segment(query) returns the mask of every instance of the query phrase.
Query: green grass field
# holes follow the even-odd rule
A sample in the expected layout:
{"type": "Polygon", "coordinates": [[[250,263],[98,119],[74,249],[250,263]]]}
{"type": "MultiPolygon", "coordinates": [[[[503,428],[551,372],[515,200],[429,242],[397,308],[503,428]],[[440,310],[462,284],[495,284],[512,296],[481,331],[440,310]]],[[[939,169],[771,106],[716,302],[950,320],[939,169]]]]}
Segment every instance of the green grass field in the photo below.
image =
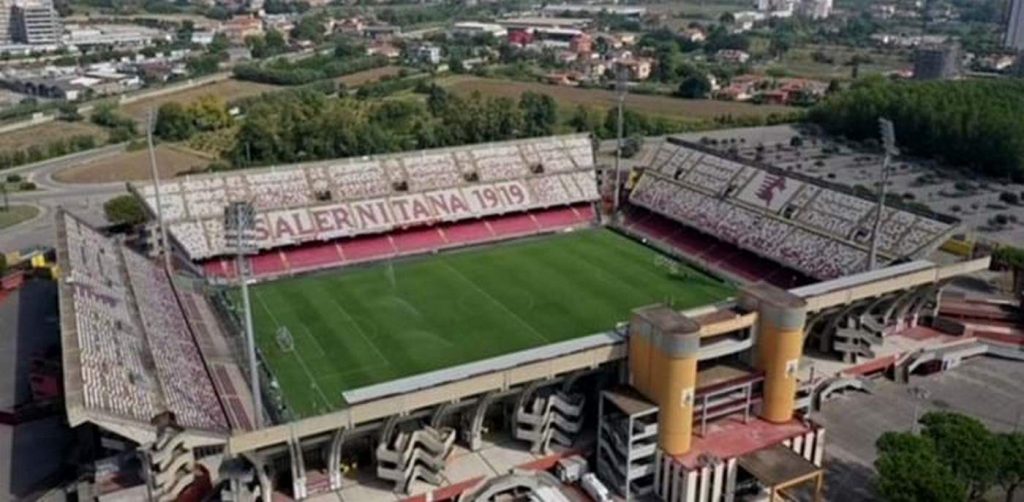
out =
{"type": "Polygon", "coordinates": [[[632,308],[669,299],[680,309],[728,298],[733,287],[689,268],[683,275],[673,275],[655,263],[656,251],[605,229],[584,231],[416,258],[261,284],[251,290],[258,343],[277,378],[288,404],[298,416],[309,416],[344,406],[342,391],[608,330],[627,318],[632,308]],[[277,327],[286,325],[292,336],[295,350],[283,351],[276,340],[277,327]]]}

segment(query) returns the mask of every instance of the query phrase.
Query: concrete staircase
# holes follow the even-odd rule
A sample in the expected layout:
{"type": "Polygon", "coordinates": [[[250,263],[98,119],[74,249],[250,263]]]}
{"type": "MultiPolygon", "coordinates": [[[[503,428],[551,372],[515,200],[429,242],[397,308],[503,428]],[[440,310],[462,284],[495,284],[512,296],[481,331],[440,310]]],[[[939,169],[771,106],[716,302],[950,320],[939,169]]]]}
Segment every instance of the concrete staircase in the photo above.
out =
{"type": "Polygon", "coordinates": [[[443,474],[446,459],[452,450],[456,436],[455,431],[450,429],[442,430],[427,426],[413,431],[398,430],[392,439],[379,443],[376,451],[377,463],[377,477],[393,482],[395,491],[399,493],[408,493],[411,484],[418,479],[438,486],[444,481],[443,474]]]}
{"type": "Polygon", "coordinates": [[[567,447],[572,445],[575,436],[579,433],[582,423],[583,396],[556,391],[546,396],[537,396],[521,401],[516,410],[514,432],[515,438],[529,442],[532,453],[548,452],[551,442],[567,447]]]}
{"type": "Polygon", "coordinates": [[[167,427],[160,431],[156,441],[150,445],[148,453],[150,473],[149,488],[154,500],[161,501],[174,501],[182,491],[195,480],[196,473],[195,468],[196,461],[193,451],[185,446],[184,436],[180,430],[171,427],[167,427]]]}

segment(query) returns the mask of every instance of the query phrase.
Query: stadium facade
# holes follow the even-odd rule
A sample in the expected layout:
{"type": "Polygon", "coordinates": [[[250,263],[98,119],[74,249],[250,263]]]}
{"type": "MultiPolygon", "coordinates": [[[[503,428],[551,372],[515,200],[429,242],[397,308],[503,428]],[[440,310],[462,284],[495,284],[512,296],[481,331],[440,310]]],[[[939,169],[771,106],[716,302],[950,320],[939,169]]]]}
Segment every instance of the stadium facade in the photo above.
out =
{"type": "MultiPolygon", "coordinates": [[[[304,498],[334,490],[345,500],[416,497],[420,500],[454,500],[502,472],[468,469],[467,465],[505,447],[531,468],[547,468],[563,456],[581,454],[591,459],[601,481],[626,500],[650,495],[665,500],[739,500],[756,491],[820,493],[825,430],[807,415],[838,389],[862,387],[864,373],[888,371],[907,376],[928,360],[946,367],[990,349],[981,339],[945,337],[958,327],[937,317],[943,289],[954,278],[988,268],[987,258],[942,265],[923,259],[958,228],[955,219],[885,207],[880,232],[881,269],[864,270],[876,204],[827,183],[760,165],[736,161],[674,139],[661,146],[631,188],[622,214],[607,216],[590,137],[573,135],[187,177],[162,184],[159,209],[154,185],[130,187],[168,227],[176,270],[170,271],[62,211],[57,216],[61,323],[67,415],[72,426],[90,424],[125,456],[137,459],[140,484],[120,486],[121,468],[95,471],[95,495],[127,490],[154,501],[203,496],[214,488],[230,499],[304,498]],[[351,274],[392,274],[404,263],[430,263],[472,250],[496,248],[604,226],[659,256],[653,262],[688,292],[705,280],[684,267],[702,268],[739,287],[728,299],[681,307],[670,302],[631,305],[618,324],[510,350],[396,378],[374,378],[369,368],[336,368],[367,373],[366,385],[340,387],[339,405],[300,415],[292,409],[298,394],[324,392],[306,363],[284,367],[268,354],[279,348],[301,361],[304,354],[330,352],[315,341],[333,326],[302,324],[280,348],[272,338],[262,337],[261,389],[250,389],[237,313],[229,303],[239,273],[225,241],[223,208],[233,201],[250,201],[255,209],[254,253],[241,262],[256,283],[351,274]],[[281,385],[292,370],[308,372],[310,388],[281,385]],[[264,410],[253,409],[252,391],[264,396],[264,410]],[[743,263],[770,264],[766,273],[743,263]]],[[[516,288],[493,290],[447,261],[445,275],[461,275],[462,294],[451,293],[452,315],[475,317],[479,312],[460,308],[462,296],[489,296],[496,316],[529,331],[540,315],[567,316],[586,290],[538,306],[516,288]]],[[[350,349],[361,337],[387,362],[397,348],[373,345],[384,336],[366,318],[351,318],[337,342],[350,349]]],[[[644,289],[624,279],[602,281],[601,288],[644,289]]],[[[337,303],[296,315],[308,319],[346,306],[337,303]]],[[[400,298],[365,290],[352,302],[400,298]]],[[[424,351],[449,339],[435,336],[420,341],[424,351]]],[[[424,315],[401,305],[413,324],[424,315]]],[[[451,320],[451,332],[465,325],[451,320]]]]}

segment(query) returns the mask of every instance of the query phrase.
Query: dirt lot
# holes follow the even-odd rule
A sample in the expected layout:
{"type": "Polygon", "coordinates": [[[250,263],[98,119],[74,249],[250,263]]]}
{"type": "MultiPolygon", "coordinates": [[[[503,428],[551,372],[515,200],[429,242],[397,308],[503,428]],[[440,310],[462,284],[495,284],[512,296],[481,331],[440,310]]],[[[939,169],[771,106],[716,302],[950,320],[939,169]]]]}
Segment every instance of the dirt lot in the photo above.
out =
{"type": "MultiPolygon", "coordinates": [[[[58,181],[68,183],[91,183],[150,180],[150,167],[147,149],[142,149],[104,158],[55,174],[54,178],[58,181]]],[[[157,165],[162,180],[196,168],[204,168],[212,161],[208,158],[159,144],[156,149],[157,165]]]]}
{"type": "Polygon", "coordinates": [[[0,134],[0,150],[10,150],[27,148],[33,145],[45,146],[49,142],[62,138],[67,138],[86,134],[95,136],[98,144],[104,142],[107,136],[104,129],[86,121],[72,122],[56,121],[49,123],[18,130],[7,133],[0,134]]]}
{"type": "Polygon", "coordinates": [[[340,77],[336,80],[341,83],[350,88],[359,86],[371,82],[377,81],[384,77],[397,75],[400,72],[401,68],[397,66],[384,66],[347,75],[340,77]]]}
{"type": "Polygon", "coordinates": [[[210,84],[177,92],[137,101],[124,106],[122,111],[141,122],[145,121],[150,108],[156,109],[165,102],[175,101],[186,105],[205,95],[214,94],[228,101],[240,98],[281,89],[277,86],[252,82],[229,79],[210,84]]]}
{"type": "MultiPolygon", "coordinates": [[[[439,82],[457,93],[464,94],[479,90],[482,94],[496,96],[517,97],[524,92],[529,91],[544,93],[553,97],[566,108],[578,105],[587,105],[609,108],[616,104],[616,95],[613,91],[594,89],[586,89],[533,83],[481,78],[469,76],[457,76],[439,82]]],[[[710,100],[691,100],[662,96],[632,94],[626,97],[626,107],[640,112],[665,116],[680,119],[696,119],[711,118],[727,114],[736,117],[752,115],[763,115],[793,111],[793,108],[782,106],[763,106],[744,103],[710,100]]]]}

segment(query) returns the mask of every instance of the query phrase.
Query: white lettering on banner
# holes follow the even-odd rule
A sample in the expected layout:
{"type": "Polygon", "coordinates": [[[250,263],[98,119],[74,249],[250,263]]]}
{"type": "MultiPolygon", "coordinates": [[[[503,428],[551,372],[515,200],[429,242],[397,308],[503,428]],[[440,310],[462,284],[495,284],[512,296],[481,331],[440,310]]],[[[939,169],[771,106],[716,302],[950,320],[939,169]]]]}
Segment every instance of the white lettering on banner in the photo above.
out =
{"type": "Polygon", "coordinates": [[[456,189],[449,189],[353,202],[348,204],[340,204],[266,212],[257,215],[254,231],[258,247],[267,248],[277,245],[315,240],[322,240],[386,229],[397,226],[402,227],[437,221],[449,221],[484,215],[527,209],[532,205],[530,194],[521,180],[456,189]]]}
{"type": "Polygon", "coordinates": [[[469,187],[463,189],[473,214],[491,214],[505,212],[518,209],[524,209],[532,205],[529,194],[522,181],[509,181],[499,183],[469,187]]]}

